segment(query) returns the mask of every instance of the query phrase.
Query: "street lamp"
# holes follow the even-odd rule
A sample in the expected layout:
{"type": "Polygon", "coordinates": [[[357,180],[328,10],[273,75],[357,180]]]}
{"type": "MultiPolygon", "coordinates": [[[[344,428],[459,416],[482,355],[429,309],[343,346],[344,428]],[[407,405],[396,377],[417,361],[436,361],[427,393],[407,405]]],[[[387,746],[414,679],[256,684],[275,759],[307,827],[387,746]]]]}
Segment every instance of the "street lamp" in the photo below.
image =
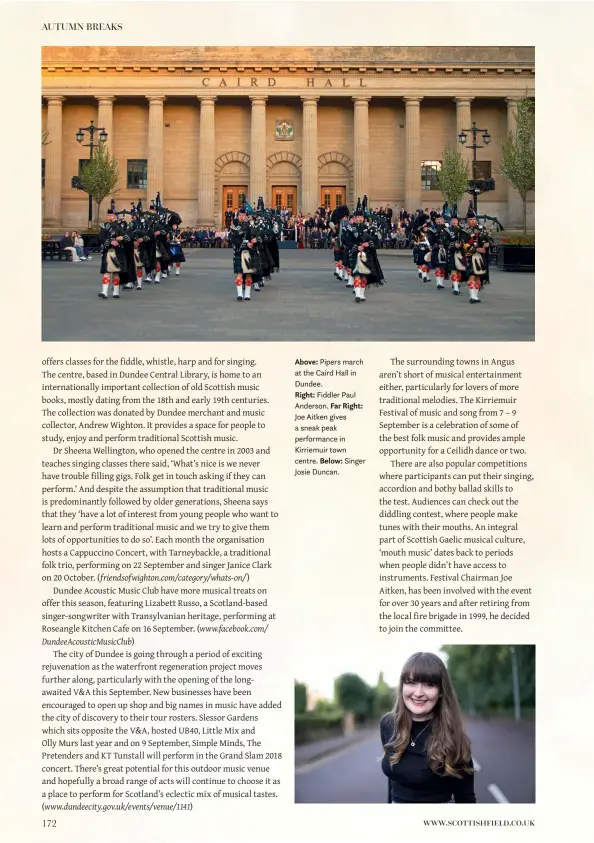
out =
{"type": "MultiPolygon", "coordinates": [[[[92,161],[94,149],[101,143],[107,142],[108,135],[104,128],[95,127],[93,119],[88,127],[79,128],[75,136],[78,143],[86,147],[90,147],[90,161],[92,161]],[[86,144],[82,143],[86,133],[88,133],[90,142],[86,144]],[[95,136],[97,132],[99,135],[99,144],[95,140],[95,136]]],[[[92,197],[89,192],[88,217],[88,228],[92,229],[92,197]]]]}
{"type": "MultiPolygon", "coordinates": [[[[490,143],[491,137],[487,129],[478,129],[474,120],[470,129],[462,129],[458,136],[459,142],[464,147],[468,138],[467,133],[472,133],[473,143],[466,148],[473,150],[473,157],[472,180],[476,182],[476,176],[477,150],[483,148],[490,143]],[[477,144],[477,135],[482,132],[483,134],[482,139],[485,146],[477,144]]],[[[478,212],[478,195],[480,191],[475,184],[473,186],[474,210],[476,215],[478,212]]]]}

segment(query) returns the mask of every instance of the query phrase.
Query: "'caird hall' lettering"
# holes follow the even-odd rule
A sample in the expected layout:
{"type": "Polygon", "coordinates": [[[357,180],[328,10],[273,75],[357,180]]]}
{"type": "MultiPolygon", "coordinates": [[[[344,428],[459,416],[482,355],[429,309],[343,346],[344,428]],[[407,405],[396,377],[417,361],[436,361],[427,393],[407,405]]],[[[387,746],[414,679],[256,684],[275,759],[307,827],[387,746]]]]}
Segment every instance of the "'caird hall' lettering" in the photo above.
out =
{"type": "MultiPolygon", "coordinates": [[[[270,88],[277,86],[277,79],[273,77],[218,77],[204,76],[199,79],[202,86],[208,88],[270,88]]],[[[317,77],[298,77],[290,79],[290,87],[325,88],[366,88],[368,83],[362,78],[346,78],[336,79],[317,77]]]]}

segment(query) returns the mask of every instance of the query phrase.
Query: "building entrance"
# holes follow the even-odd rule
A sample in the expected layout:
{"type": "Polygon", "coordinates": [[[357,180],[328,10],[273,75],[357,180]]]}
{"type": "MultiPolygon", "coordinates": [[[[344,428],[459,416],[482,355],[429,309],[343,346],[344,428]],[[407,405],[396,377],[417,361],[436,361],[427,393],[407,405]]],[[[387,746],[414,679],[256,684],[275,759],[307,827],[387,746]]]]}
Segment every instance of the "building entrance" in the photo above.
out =
{"type": "Polygon", "coordinates": [[[340,205],[346,204],[346,186],[325,186],[321,188],[321,198],[320,202],[322,207],[329,208],[331,212],[340,205]]]}
{"type": "Polygon", "coordinates": [[[245,202],[248,190],[247,185],[240,186],[223,186],[222,219],[222,223],[226,226],[228,218],[228,213],[233,211],[241,206],[245,202]]]}
{"type": "Polygon", "coordinates": [[[271,191],[272,199],[271,203],[272,207],[279,211],[286,207],[292,214],[297,212],[297,189],[295,185],[284,185],[280,186],[273,186],[271,191]]]}

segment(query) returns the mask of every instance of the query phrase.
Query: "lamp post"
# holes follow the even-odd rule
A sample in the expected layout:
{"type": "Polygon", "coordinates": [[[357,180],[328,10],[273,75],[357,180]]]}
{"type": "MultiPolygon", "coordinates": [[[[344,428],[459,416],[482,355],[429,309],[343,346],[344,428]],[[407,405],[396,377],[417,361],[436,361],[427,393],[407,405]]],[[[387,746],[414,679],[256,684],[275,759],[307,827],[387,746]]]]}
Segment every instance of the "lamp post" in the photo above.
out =
{"type": "MultiPolygon", "coordinates": [[[[92,161],[94,149],[99,145],[95,140],[95,134],[99,132],[99,143],[106,143],[108,135],[104,128],[95,127],[93,119],[88,127],[79,128],[75,136],[78,143],[90,149],[90,156],[89,160],[92,161]],[[89,133],[89,143],[83,144],[85,133],[89,133]]],[[[92,196],[89,192],[88,215],[88,228],[92,229],[92,196]]]]}
{"type": "MultiPolygon", "coordinates": [[[[473,150],[472,180],[476,181],[477,150],[483,148],[490,143],[491,137],[487,129],[478,129],[474,120],[470,129],[462,129],[458,137],[459,141],[463,147],[466,145],[467,137],[467,133],[472,133],[473,143],[466,148],[473,150]],[[482,141],[483,139],[484,146],[477,144],[477,135],[482,132],[483,134],[482,141]]],[[[475,184],[473,186],[474,210],[477,215],[478,213],[478,191],[475,184]]]]}

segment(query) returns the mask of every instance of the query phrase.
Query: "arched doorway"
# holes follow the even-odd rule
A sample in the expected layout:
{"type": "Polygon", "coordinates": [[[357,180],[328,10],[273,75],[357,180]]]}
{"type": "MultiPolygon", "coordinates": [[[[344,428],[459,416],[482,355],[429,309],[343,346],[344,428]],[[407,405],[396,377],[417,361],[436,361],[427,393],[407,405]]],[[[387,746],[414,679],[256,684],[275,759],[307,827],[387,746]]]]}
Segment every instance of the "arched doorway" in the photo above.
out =
{"type": "Polygon", "coordinates": [[[217,207],[215,211],[216,224],[226,225],[229,218],[229,213],[233,213],[248,197],[249,174],[249,165],[250,159],[248,155],[237,151],[233,151],[220,156],[215,163],[215,175],[217,183],[216,197],[217,201],[217,207]]]}
{"type": "Polygon", "coordinates": [[[352,161],[345,155],[338,152],[329,152],[319,156],[320,205],[333,210],[340,205],[345,204],[349,205],[351,201],[352,183],[352,161]]]}
{"type": "Polygon", "coordinates": [[[270,206],[281,210],[286,207],[291,213],[297,213],[299,209],[301,176],[301,159],[293,153],[283,152],[269,157],[267,161],[268,202],[270,206]]]}

